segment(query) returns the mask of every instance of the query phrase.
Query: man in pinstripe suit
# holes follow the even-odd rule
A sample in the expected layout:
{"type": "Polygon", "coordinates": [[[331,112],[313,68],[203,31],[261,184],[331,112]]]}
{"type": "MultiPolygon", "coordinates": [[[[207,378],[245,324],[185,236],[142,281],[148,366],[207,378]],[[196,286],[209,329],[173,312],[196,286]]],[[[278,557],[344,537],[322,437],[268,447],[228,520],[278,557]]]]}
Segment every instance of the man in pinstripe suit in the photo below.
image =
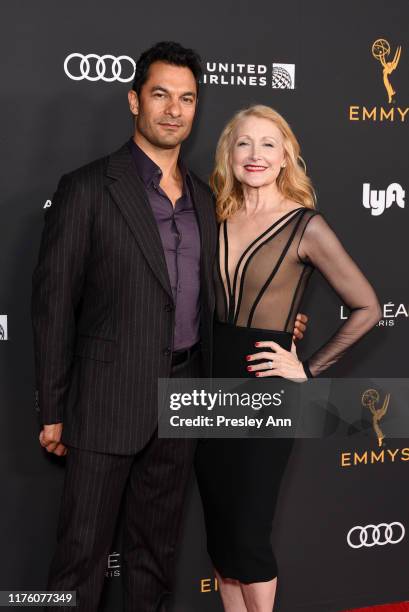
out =
{"type": "Polygon", "coordinates": [[[48,590],[77,590],[78,609],[85,612],[98,611],[106,563],[121,503],[124,511],[123,557],[124,609],[128,612],[164,610],[166,596],[171,590],[175,551],[180,529],[183,504],[195,446],[194,441],[157,438],[157,378],[211,376],[211,334],[214,299],[212,288],[212,266],[217,240],[213,199],[208,187],[179,161],[180,146],[190,133],[196,108],[201,70],[198,54],[175,43],[159,43],[140,56],[129,101],[135,124],[134,138],[114,153],[62,177],[50,208],[46,212],[38,263],[33,275],[32,311],[38,400],[41,423],[40,443],[48,452],[66,456],[66,473],[57,536],[57,548],[50,568],[48,590]]]}

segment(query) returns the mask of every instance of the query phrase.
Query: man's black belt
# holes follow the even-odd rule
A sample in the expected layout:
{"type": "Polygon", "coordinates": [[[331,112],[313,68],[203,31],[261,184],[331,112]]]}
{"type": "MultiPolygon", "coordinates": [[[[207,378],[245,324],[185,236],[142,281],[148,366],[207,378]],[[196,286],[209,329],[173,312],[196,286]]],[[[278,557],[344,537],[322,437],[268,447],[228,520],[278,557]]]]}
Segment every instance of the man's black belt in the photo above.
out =
{"type": "Polygon", "coordinates": [[[172,362],[171,360],[172,367],[176,366],[189,361],[194,353],[200,348],[200,342],[187,349],[175,351],[172,354],[172,362]]]}

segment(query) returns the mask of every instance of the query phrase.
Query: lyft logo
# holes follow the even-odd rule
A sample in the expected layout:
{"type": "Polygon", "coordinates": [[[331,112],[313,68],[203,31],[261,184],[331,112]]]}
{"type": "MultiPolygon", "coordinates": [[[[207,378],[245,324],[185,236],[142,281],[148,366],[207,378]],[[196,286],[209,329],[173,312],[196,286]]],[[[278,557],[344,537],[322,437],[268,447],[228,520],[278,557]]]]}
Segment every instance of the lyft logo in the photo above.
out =
{"type": "Polygon", "coordinates": [[[388,208],[395,204],[401,208],[405,208],[405,192],[399,183],[393,183],[388,186],[386,190],[372,190],[369,183],[363,183],[363,191],[362,202],[364,207],[370,209],[373,216],[379,216],[388,208]]]}

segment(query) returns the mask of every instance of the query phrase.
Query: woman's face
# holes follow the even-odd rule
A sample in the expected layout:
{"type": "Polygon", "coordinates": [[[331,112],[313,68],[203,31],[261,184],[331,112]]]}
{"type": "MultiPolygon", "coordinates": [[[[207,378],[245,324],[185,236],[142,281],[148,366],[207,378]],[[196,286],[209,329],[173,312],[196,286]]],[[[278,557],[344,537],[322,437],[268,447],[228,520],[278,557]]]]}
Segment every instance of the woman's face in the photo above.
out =
{"type": "Polygon", "coordinates": [[[233,134],[232,155],[232,166],[235,177],[241,183],[253,187],[261,187],[274,183],[279,175],[282,166],[286,164],[283,143],[283,137],[277,126],[269,119],[250,116],[240,121],[233,134]]]}

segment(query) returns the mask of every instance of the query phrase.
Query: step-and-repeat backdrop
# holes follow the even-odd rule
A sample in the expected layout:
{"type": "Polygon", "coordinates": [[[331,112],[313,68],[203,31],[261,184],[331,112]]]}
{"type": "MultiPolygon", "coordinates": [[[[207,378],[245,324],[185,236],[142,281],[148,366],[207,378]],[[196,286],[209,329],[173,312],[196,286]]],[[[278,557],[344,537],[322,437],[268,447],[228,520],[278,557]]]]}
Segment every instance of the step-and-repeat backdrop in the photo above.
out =
{"type": "MultiPolygon", "coordinates": [[[[184,148],[184,159],[206,181],[212,166],[216,141],[224,124],[236,110],[255,102],[271,105],[288,119],[301,143],[303,156],[316,188],[320,208],[375,287],[384,309],[381,322],[329,375],[337,377],[407,377],[408,307],[408,208],[409,42],[408,35],[409,5],[403,0],[386,0],[325,2],[321,0],[193,2],[187,0],[147,2],[92,0],[73,2],[6,0],[2,3],[1,167],[0,346],[0,422],[1,541],[0,574],[1,589],[44,589],[49,561],[54,548],[56,523],[64,472],[64,461],[44,453],[37,444],[38,428],[33,398],[34,380],[29,304],[32,272],[37,256],[45,212],[61,174],[117,149],[133,132],[127,99],[136,59],[143,50],[159,40],[175,40],[199,50],[204,62],[203,91],[194,132],[184,148]]],[[[386,440],[380,448],[367,409],[357,392],[357,424],[342,439],[298,440],[284,480],[273,533],[280,568],[279,610],[321,612],[408,598],[409,514],[409,439],[386,440]]],[[[222,610],[216,584],[206,553],[202,512],[196,488],[192,479],[176,576],[175,612],[222,610]]],[[[299,350],[306,356],[322,343],[349,313],[317,272],[312,281],[302,310],[310,315],[310,326],[299,350]]],[[[103,610],[116,612],[120,609],[121,554],[120,525],[107,562],[103,610]]]]}

